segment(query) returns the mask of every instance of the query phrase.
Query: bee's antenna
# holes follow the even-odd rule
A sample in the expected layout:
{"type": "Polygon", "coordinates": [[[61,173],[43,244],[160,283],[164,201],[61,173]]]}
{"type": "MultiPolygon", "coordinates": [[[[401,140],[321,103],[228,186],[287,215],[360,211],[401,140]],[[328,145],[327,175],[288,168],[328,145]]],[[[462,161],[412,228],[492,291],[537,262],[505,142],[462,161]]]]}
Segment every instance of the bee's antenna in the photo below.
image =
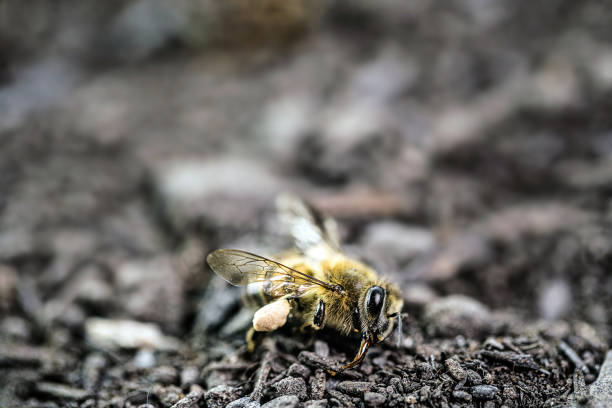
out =
{"type": "Polygon", "coordinates": [[[397,327],[398,331],[397,340],[397,346],[398,348],[401,347],[402,341],[402,321],[403,315],[404,314],[400,313],[398,315],[398,322],[397,327]]]}

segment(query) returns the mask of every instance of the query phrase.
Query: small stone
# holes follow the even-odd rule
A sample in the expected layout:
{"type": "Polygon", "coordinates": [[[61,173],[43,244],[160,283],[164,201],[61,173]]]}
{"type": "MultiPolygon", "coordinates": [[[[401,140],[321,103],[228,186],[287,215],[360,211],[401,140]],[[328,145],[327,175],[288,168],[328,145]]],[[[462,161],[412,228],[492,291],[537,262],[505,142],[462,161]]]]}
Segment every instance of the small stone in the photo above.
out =
{"type": "Polygon", "coordinates": [[[311,374],[311,370],[307,367],[301,364],[297,363],[293,363],[289,368],[287,372],[288,376],[295,377],[301,377],[305,379],[309,378],[311,374]]]}
{"type": "Polygon", "coordinates": [[[153,369],[149,375],[149,379],[153,382],[157,382],[166,385],[176,384],[178,381],[178,373],[175,367],[169,366],[160,366],[153,369]]]}
{"type": "Polygon", "coordinates": [[[286,396],[281,396],[270,401],[262,405],[261,408],[294,408],[298,406],[299,402],[299,398],[294,395],[284,395],[286,396]]]}
{"type": "Polygon", "coordinates": [[[177,403],[181,399],[182,395],[182,390],[178,387],[174,385],[170,385],[168,386],[159,388],[155,393],[164,407],[171,406],[177,403]]]}
{"type": "Polygon", "coordinates": [[[566,315],[572,304],[572,295],[569,281],[562,279],[556,279],[544,282],[538,297],[538,305],[540,316],[546,320],[553,321],[561,318],[566,315]]]}
{"type": "Polygon", "coordinates": [[[385,395],[379,393],[373,392],[366,392],[364,395],[364,400],[366,404],[366,405],[373,406],[381,406],[385,403],[386,399],[385,395]]]}
{"type": "MultiPolygon", "coordinates": [[[[204,394],[204,392],[201,387],[197,386],[192,386],[188,395],[183,398],[173,405],[171,408],[193,408],[198,406],[198,402],[204,394]]],[[[209,405],[210,408],[213,405],[209,405]]]]}
{"type": "Polygon", "coordinates": [[[470,337],[479,337],[487,334],[492,330],[493,324],[492,315],[487,307],[474,299],[460,295],[454,295],[438,299],[429,304],[425,308],[425,319],[428,323],[428,331],[433,334],[437,334],[445,336],[453,336],[462,335],[470,337]]]}
{"type": "Polygon", "coordinates": [[[48,382],[40,382],[36,384],[37,392],[45,395],[60,399],[79,400],[83,400],[92,395],[90,392],[86,390],[74,388],[63,384],[52,383],[48,382]]]}
{"type": "Polygon", "coordinates": [[[453,397],[458,400],[460,401],[471,402],[472,398],[472,395],[471,395],[467,392],[459,390],[453,392],[453,397]]]}
{"type": "Polygon", "coordinates": [[[518,394],[514,386],[506,384],[503,388],[503,395],[504,399],[509,400],[514,400],[518,398],[518,394]]]}
{"type": "Polygon", "coordinates": [[[323,357],[315,353],[307,351],[303,351],[298,354],[298,360],[304,364],[311,367],[318,368],[329,369],[333,369],[337,370],[340,366],[338,362],[326,357],[323,357]]]}
{"type": "Polygon", "coordinates": [[[132,361],[135,367],[143,369],[154,367],[156,364],[156,359],[154,354],[152,350],[147,348],[143,348],[138,351],[134,357],[132,361]]]}
{"type": "Polygon", "coordinates": [[[482,384],[482,377],[476,371],[469,369],[467,371],[467,381],[472,385],[478,385],[482,384]]]}
{"type": "Polygon", "coordinates": [[[204,393],[204,398],[206,402],[206,406],[209,408],[219,408],[226,407],[228,403],[237,399],[241,392],[241,390],[227,385],[225,384],[221,384],[210,389],[204,393]]]}
{"type": "Polygon", "coordinates": [[[318,400],[314,400],[306,401],[303,405],[304,408],[326,408],[328,403],[328,399],[322,399],[318,400]]]}
{"type": "Polygon", "coordinates": [[[152,180],[154,192],[166,213],[167,218],[176,230],[183,231],[198,220],[204,218],[214,221],[217,225],[243,227],[256,218],[257,213],[275,193],[284,189],[282,180],[274,173],[268,162],[221,156],[214,159],[207,157],[184,159],[176,159],[157,163],[152,171],[152,180]]]}
{"type": "Polygon", "coordinates": [[[180,381],[181,387],[183,387],[197,383],[199,379],[200,375],[200,370],[195,366],[185,366],[182,370],[180,376],[180,381]]]}
{"type": "Polygon", "coordinates": [[[306,384],[303,378],[299,377],[288,377],[283,379],[272,385],[272,387],[276,396],[287,395],[297,395],[299,399],[304,400],[307,398],[307,389],[306,384]]]}
{"type": "Polygon", "coordinates": [[[354,405],[351,398],[345,394],[339,391],[332,389],[330,389],[326,391],[330,396],[330,402],[332,406],[349,406],[347,407],[354,406],[354,405]]]}
{"type": "Polygon", "coordinates": [[[111,349],[124,348],[128,349],[143,348],[149,348],[167,350],[174,350],[179,347],[179,343],[176,339],[164,335],[156,324],[149,323],[145,323],[129,320],[94,318],[88,318],[85,323],[85,332],[88,339],[92,344],[104,349],[111,349]]]}
{"type": "MultiPolygon", "coordinates": [[[[30,339],[32,331],[31,323],[24,319],[16,316],[8,316],[3,319],[0,325],[0,333],[4,334],[9,338],[15,341],[20,342],[26,341],[30,339]]],[[[0,312],[2,309],[0,305],[0,312]]]]}
{"type": "Polygon", "coordinates": [[[364,393],[375,390],[376,384],[371,382],[355,381],[341,381],[336,387],[336,389],[346,394],[361,397],[364,393]]]}
{"type": "Polygon", "coordinates": [[[419,400],[422,402],[427,401],[429,398],[431,393],[431,389],[430,386],[423,386],[419,391],[419,400]]]}
{"type": "Polygon", "coordinates": [[[324,370],[319,368],[318,368],[310,379],[310,396],[315,400],[321,400],[324,395],[326,387],[326,380],[327,378],[324,370]]]}
{"type": "Polygon", "coordinates": [[[257,401],[253,401],[250,396],[246,396],[238,399],[234,401],[227,405],[227,408],[258,408],[262,405],[257,401]]]}
{"type": "Polygon", "coordinates": [[[492,400],[499,391],[499,388],[491,385],[478,385],[471,388],[471,393],[474,399],[486,401],[488,400],[492,400]]]}
{"type": "Polygon", "coordinates": [[[598,376],[595,382],[592,383],[589,388],[592,399],[591,402],[593,407],[608,407],[612,406],[612,350],[607,352],[604,362],[603,362],[598,376]]]}
{"type": "Polygon", "coordinates": [[[407,260],[417,254],[431,250],[436,242],[431,231],[426,229],[414,226],[408,226],[401,223],[390,221],[382,221],[368,225],[362,237],[362,243],[365,248],[391,259],[407,260]]]}
{"type": "Polygon", "coordinates": [[[417,370],[420,375],[420,378],[425,380],[429,380],[433,378],[434,378],[434,373],[433,369],[430,364],[425,362],[422,362],[417,365],[417,370]]]}
{"type": "Polygon", "coordinates": [[[467,375],[466,371],[462,368],[460,364],[455,358],[450,358],[445,361],[445,365],[449,373],[455,380],[460,381],[464,380],[467,375]]]}
{"type": "Polygon", "coordinates": [[[107,365],[107,360],[102,354],[98,353],[90,353],[86,358],[83,364],[82,372],[83,380],[83,384],[86,389],[92,391],[96,388],[101,378],[103,370],[107,365]]]}

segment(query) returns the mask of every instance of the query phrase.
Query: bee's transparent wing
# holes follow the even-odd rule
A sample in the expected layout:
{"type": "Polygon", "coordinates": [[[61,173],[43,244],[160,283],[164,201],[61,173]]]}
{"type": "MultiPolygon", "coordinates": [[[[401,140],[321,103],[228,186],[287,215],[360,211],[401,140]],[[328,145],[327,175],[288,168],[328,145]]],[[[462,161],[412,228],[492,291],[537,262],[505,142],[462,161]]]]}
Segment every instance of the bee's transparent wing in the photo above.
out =
{"type": "Polygon", "coordinates": [[[232,285],[243,286],[256,282],[268,282],[266,291],[270,294],[276,296],[281,294],[286,295],[290,294],[298,296],[317,286],[333,291],[339,291],[344,290],[337,285],[322,281],[285,265],[261,256],[240,250],[228,249],[219,249],[207,255],[207,262],[213,271],[232,285]]]}
{"type": "Polygon", "coordinates": [[[276,201],[278,211],[281,222],[285,225],[295,242],[295,246],[305,255],[313,259],[322,260],[327,258],[336,253],[341,251],[337,222],[332,218],[323,216],[320,212],[301,199],[291,194],[286,193],[279,196],[276,201]]]}

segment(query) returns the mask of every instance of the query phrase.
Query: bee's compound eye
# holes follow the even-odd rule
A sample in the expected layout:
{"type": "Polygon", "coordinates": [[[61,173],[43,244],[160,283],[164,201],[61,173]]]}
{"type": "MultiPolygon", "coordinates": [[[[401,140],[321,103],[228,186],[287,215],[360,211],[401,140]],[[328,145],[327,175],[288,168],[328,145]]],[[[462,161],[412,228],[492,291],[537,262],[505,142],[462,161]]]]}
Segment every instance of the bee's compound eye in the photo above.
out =
{"type": "Polygon", "coordinates": [[[384,305],[385,290],[379,286],[372,286],[368,291],[366,298],[366,308],[369,314],[374,317],[379,315],[382,309],[383,303],[384,305]]]}

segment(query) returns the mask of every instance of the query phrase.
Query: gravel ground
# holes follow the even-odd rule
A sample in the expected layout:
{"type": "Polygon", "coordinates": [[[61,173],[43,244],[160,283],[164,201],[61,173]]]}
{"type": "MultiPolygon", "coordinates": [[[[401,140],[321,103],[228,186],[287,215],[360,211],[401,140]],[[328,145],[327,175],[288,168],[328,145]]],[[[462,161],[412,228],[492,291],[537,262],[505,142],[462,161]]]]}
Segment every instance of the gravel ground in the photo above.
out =
{"type": "Polygon", "coordinates": [[[453,407],[612,406],[612,115],[612,8],[604,2],[556,0],[538,6],[526,1],[319,1],[257,2],[229,1],[182,0],[171,6],[161,1],[58,3],[5,1],[0,4],[0,407],[317,407],[408,406],[453,407]],[[373,348],[360,366],[334,377],[324,371],[353,357],[359,341],[325,330],[312,337],[287,328],[266,337],[252,355],[246,351],[244,336],[253,314],[240,305],[240,292],[214,276],[202,260],[213,248],[232,247],[272,255],[290,246],[272,207],[277,193],[293,191],[338,220],[346,252],[367,262],[401,287],[407,315],[399,348],[394,336],[373,348]]]}

